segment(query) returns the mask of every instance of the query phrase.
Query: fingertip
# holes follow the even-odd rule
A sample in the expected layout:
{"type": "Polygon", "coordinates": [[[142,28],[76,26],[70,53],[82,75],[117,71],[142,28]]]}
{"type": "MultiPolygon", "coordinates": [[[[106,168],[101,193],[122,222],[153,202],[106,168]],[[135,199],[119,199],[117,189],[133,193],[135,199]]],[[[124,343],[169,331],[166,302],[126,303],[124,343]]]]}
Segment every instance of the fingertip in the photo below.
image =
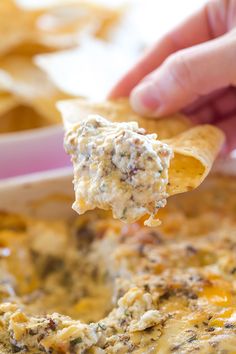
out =
{"type": "Polygon", "coordinates": [[[107,97],[109,99],[115,99],[123,97],[127,97],[128,95],[126,91],[128,91],[125,88],[124,84],[121,82],[120,82],[114,86],[110,91],[107,97]]]}
{"type": "Polygon", "coordinates": [[[153,88],[151,83],[146,80],[143,82],[131,91],[130,98],[130,102],[132,107],[135,111],[141,115],[149,117],[158,117],[161,113],[161,105],[158,97],[158,93],[157,92],[153,92],[153,88]]]}
{"type": "Polygon", "coordinates": [[[114,86],[113,86],[108,95],[108,98],[113,99],[124,97],[128,97],[129,96],[131,92],[141,79],[138,77],[137,76],[138,70],[135,68],[126,73],[114,86]]]}
{"type": "Polygon", "coordinates": [[[113,88],[109,93],[107,96],[108,101],[109,100],[111,100],[115,99],[120,98],[119,93],[119,91],[117,92],[116,88],[113,88]]]}

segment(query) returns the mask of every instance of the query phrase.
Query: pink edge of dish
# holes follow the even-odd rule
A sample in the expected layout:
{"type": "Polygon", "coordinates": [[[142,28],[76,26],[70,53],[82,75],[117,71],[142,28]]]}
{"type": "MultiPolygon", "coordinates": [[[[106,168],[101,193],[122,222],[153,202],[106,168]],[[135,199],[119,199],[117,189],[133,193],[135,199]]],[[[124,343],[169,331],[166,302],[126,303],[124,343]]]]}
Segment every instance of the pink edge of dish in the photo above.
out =
{"type": "Polygon", "coordinates": [[[2,134],[0,137],[0,179],[10,178],[11,177],[29,174],[42,171],[49,170],[71,166],[70,158],[66,154],[63,147],[63,138],[64,132],[62,126],[58,125],[58,126],[37,129],[16,133],[2,134]]]}

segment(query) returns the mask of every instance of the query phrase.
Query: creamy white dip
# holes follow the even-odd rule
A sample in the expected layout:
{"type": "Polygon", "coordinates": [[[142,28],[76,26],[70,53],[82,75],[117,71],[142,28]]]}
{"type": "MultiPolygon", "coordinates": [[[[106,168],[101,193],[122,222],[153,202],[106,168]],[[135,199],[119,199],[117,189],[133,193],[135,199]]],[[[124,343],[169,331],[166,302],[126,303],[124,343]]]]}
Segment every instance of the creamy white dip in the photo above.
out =
{"type": "Polygon", "coordinates": [[[74,168],[74,184],[76,200],[72,207],[80,214],[97,207],[106,210],[112,210],[114,217],[128,223],[132,223],[146,215],[151,217],[144,223],[151,226],[158,223],[154,219],[158,209],[165,206],[167,196],[166,189],[168,182],[168,170],[173,153],[171,148],[167,144],[157,140],[157,134],[146,134],[144,129],[138,127],[137,122],[121,123],[113,123],[97,115],[91,115],[85,120],[73,126],[67,133],[65,137],[65,149],[72,157],[74,168]]]}

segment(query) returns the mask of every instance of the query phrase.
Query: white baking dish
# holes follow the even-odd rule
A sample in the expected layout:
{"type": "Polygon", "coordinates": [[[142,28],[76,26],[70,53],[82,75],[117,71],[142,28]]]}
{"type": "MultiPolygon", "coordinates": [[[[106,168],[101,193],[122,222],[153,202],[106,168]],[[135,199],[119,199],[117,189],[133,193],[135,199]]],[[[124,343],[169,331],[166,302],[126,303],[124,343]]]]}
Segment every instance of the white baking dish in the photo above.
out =
{"type": "Polygon", "coordinates": [[[72,169],[69,167],[51,171],[35,173],[35,174],[24,176],[3,180],[0,183],[0,212],[10,212],[24,214],[36,217],[49,218],[67,218],[75,213],[71,208],[71,206],[74,196],[72,181],[73,178],[72,169]]]}

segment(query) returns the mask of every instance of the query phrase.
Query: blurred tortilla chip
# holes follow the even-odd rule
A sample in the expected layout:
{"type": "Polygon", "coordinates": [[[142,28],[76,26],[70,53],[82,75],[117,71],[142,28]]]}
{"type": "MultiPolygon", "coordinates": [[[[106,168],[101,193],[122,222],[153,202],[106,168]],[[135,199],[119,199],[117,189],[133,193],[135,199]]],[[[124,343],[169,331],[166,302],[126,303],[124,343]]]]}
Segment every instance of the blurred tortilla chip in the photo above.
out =
{"type": "Polygon", "coordinates": [[[47,96],[35,98],[32,102],[32,106],[38,113],[39,114],[49,121],[53,123],[61,123],[61,116],[59,112],[56,107],[57,102],[63,99],[67,98],[71,98],[71,96],[65,94],[59,91],[56,93],[54,93],[54,95],[50,97],[45,97],[47,96]]]}
{"type": "Polygon", "coordinates": [[[0,25],[0,56],[8,52],[13,48],[28,39],[34,31],[34,28],[36,20],[41,13],[41,11],[28,11],[24,10],[18,6],[13,0],[0,0],[0,14],[1,18],[0,25]]]}
{"type": "Polygon", "coordinates": [[[72,97],[60,91],[49,79],[46,73],[44,72],[35,65],[30,58],[18,56],[6,56],[0,60],[0,131],[4,132],[24,130],[57,123],[61,123],[60,115],[56,107],[56,103],[58,100],[70,98],[72,97]]]}
{"type": "Polygon", "coordinates": [[[79,34],[86,32],[103,39],[107,37],[112,27],[117,23],[121,16],[121,11],[116,9],[111,9],[101,5],[96,5],[87,1],[75,0],[73,2],[63,3],[58,2],[54,6],[37,10],[32,10],[22,7],[13,0],[0,0],[0,14],[1,18],[0,25],[0,56],[10,53],[25,55],[33,55],[39,53],[43,53],[75,47],[79,42],[79,34]]]}
{"type": "Polygon", "coordinates": [[[0,59],[0,90],[12,93],[14,95],[19,96],[23,98],[31,100],[36,97],[43,96],[47,96],[52,97],[57,90],[48,78],[47,74],[40,69],[35,65],[30,57],[17,56],[13,56],[9,55],[4,57],[0,59]]]}
{"type": "Polygon", "coordinates": [[[10,94],[4,92],[0,92],[0,116],[9,111],[13,108],[17,106],[18,104],[18,102],[16,98],[15,98],[10,94]]]}
{"type": "Polygon", "coordinates": [[[140,127],[144,128],[149,133],[158,133],[158,139],[163,140],[171,146],[174,152],[174,156],[171,162],[169,170],[169,182],[167,191],[169,195],[172,195],[188,191],[199,186],[208,174],[217,155],[221,148],[224,141],[224,134],[216,127],[209,125],[201,125],[192,127],[188,119],[184,116],[179,114],[159,119],[148,119],[140,116],[133,112],[127,100],[125,99],[114,101],[110,101],[103,103],[93,103],[80,99],[59,102],[57,106],[62,114],[66,130],[70,129],[70,127],[80,120],[82,120],[90,114],[98,114],[114,122],[131,121],[137,121],[140,127]]]}
{"type": "Polygon", "coordinates": [[[63,114],[64,124],[66,128],[83,119],[90,114],[98,114],[112,121],[120,122],[127,121],[137,121],[140,127],[143,127],[149,133],[157,132],[159,139],[167,139],[184,131],[192,125],[188,119],[182,114],[178,114],[161,119],[145,118],[139,115],[133,111],[129,103],[128,99],[120,99],[113,101],[107,101],[103,103],[96,103],[83,99],[73,99],[61,103],[59,106],[63,114]]]}
{"type": "MultiPolygon", "coordinates": [[[[53,124],[52,123],[39,114],[34,108],[26,105],[27,104],[22,104],[18,103],[15,107],[13,107],[4,113],[0,111],[0,133],[9,133],[16,132],[38,128],[46,126],[53,124]]],[[[1,98],[0,100],[0,106],[1,104],[1,98]]]]}
{"type": "Polygon", "coordinates": [[[56,49],[60,49],[61,48],[57,48],[50,46],[49,46],[35,42],[25,41],[27,42],[22,42],[12,48],[11,47],[10,53],[6,53],[14,56],[16,55],[27,56],[31,57],[37,54],[46,54],[50,53],[55,52],[56,49]]]}
{"type": "Polygon", "coordinates": [[[123,8],[112,8],[101,5],[91,1],[79,0],[73,0],[75,1],[59,2],[47,10],[44,15],[39,18],[38,25],[38,29],[42,31],[42,35],[68,35],[82,32],[87,29],[96,36],[104,39],[109,33],[112,27],[118,23],[123,13],[123,8]]]}

